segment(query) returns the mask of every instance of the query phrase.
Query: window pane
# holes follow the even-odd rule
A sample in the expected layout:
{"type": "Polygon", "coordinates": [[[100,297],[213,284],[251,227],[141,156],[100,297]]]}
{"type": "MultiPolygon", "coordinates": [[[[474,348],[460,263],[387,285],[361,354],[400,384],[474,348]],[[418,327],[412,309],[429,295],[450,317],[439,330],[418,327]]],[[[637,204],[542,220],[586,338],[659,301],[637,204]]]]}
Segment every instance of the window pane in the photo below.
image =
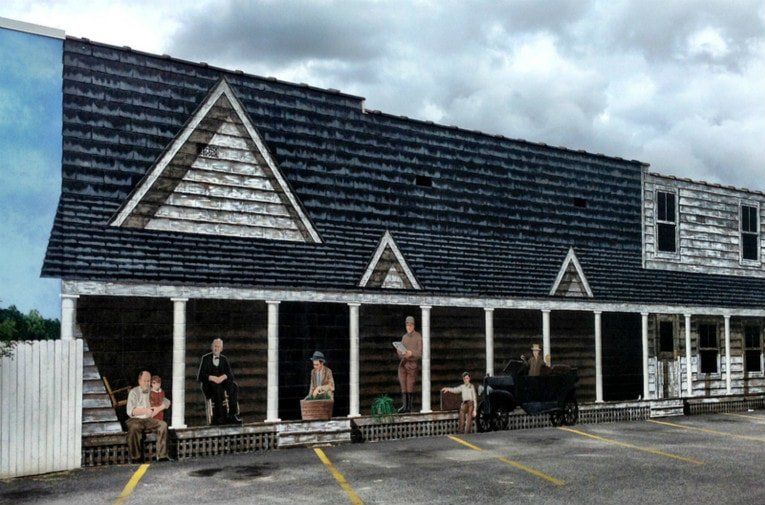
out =
{"type": "Polygon", "coordinates": [[[757,233],[758,231],[758,221],[757,208],[752,206],[747,206],[743,205],[741,211],[742,231],[746,232],[757,233]]]}
{"type": "Polygon", "coordinates": [[[742,233],[742,255],[743,259],[756,260],[758,259],[758,242],[759,242],[757,234],[742,233]]]}
{"type": "Polygon", "coordinates": [[[741,231],[750,231],[750,226],[749,222],[750,218],[749,207],[747,206],[741,206],[741,231]]]}
{"type": "Polygon", "coordinates": [[[745,348],[753,348],[760,349],[760,326],[747,326],[745,330],[745,348]]]}
{"type": "Polygon", "coordinates": [[[659,328],[659,352],[666,352],[671,353],[674,351],[673,324],[671,321],[661,321],[659,328]]]}
{"type": "Polygon", "coordinates": [[[667,201],[666,220],[671,222],[675,222],[675,193],[667,193],[666,197],[667,201]]]}
{"type": "Polygon", "coordinates": [[[759,350],[749,350],[745,352],[745,370],[749,372],[758,372],[762,371],[761,366],[760,353],[762,352],[759,350]]]}
{"type": "Polygon", "coordinates": [[[657,192],[657,219],[661,221],[667,221],[666,200],[667,193],[663,192],[657,192]]]}
{"type": "Polygon", "coordinates": [[[708,351],[700,351],[701,373],[717,373],[717,351],[706,350],[708,351]]]}
{"type": "Polygon", "coordinates": [[[712,348],[717,349],[718,346],[717,341],[716,329],[716,325],[712,324],[699,324],[699,348],[712,348]]]}
{"type": "Polygon", "coordinates": [[[670,224],[658,223],[658,250],[668,252],[676,252],[675,228],[675,224],[670,224]]]}

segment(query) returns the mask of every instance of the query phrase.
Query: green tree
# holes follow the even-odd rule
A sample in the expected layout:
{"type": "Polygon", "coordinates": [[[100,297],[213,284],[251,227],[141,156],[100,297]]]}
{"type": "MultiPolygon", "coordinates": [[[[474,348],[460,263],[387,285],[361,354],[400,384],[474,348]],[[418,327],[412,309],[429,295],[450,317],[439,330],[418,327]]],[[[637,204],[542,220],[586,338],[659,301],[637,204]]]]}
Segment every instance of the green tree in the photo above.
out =
{"type": "Polygon", "coordinates": [[[14,341],[35,340],[46,340],[59,338],[60,332],[60,322],[56,319],[45,319],[37,310],[33,309],[26,315],[20,312],[14,305],[7,308],[0,308],[0,357],[8,355],[12,348],[14,341]]]}

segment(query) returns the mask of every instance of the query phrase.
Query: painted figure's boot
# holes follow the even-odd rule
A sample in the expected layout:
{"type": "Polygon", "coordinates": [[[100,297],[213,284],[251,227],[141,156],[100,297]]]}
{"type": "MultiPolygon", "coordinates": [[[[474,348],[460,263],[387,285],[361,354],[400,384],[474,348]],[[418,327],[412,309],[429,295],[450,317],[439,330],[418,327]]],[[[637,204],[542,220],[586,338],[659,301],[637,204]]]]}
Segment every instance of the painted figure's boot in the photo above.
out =
{"type": "Polygon", "coordinates": [[[408,396],[408,410],[406,411],[410,412],[414,411],[414,403],[415,393],[409,393],[408,396]]]}
{"type": "Polygon", "coordinates": [[[402,393],[402,406],[396,411],[400,414],[406,413],[409,412],[408,407],[408,398],[409,394],[407,393],[402,393]]]}

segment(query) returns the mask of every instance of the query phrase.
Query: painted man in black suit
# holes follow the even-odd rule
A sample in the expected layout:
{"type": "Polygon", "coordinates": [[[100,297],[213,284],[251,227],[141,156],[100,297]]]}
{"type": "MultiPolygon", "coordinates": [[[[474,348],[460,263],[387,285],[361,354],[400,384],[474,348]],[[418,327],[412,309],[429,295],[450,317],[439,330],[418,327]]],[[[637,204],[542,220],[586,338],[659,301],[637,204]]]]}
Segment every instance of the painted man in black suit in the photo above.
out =
{"type": "Polygon", "coordinates": [[[201,384],[205,397],[212,400],[214,409],[212,424],[242,423],[237,411],[238,407],[238,388],[234,381],[234,376],[228,359],[222,354],[223,344],[222,339],[215,339],[211,346],[212,352],[203,356],[199,368],[197,379],[201,384]],[[224,392],[228,397],[228,414],[223,407],[224,392]]]}

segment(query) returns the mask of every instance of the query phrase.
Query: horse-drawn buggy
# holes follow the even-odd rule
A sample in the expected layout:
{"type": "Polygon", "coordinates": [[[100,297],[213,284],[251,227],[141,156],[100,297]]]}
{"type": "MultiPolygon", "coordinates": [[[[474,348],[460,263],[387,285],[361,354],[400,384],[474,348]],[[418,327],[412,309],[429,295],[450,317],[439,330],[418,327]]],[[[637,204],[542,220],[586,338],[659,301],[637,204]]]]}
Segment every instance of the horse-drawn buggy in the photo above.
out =
{"type": "Polygon", "coordinates": [[[487,375],[484,382],[478,409],[476,422],[478,431],[489,431],[507,429],[510,414],[518,405],[528,414],[549,414],[551,423],[555,426],[576,424],[578,417],[578,405],[576,395],[576,385],[578,381],[578,373],[576,368],[560,365],[549,368],[543,368],[540,376],[528,376],[528,367],[522,360],[511,360],[504,369],[501,375],[491,376],[487,375]]]}

